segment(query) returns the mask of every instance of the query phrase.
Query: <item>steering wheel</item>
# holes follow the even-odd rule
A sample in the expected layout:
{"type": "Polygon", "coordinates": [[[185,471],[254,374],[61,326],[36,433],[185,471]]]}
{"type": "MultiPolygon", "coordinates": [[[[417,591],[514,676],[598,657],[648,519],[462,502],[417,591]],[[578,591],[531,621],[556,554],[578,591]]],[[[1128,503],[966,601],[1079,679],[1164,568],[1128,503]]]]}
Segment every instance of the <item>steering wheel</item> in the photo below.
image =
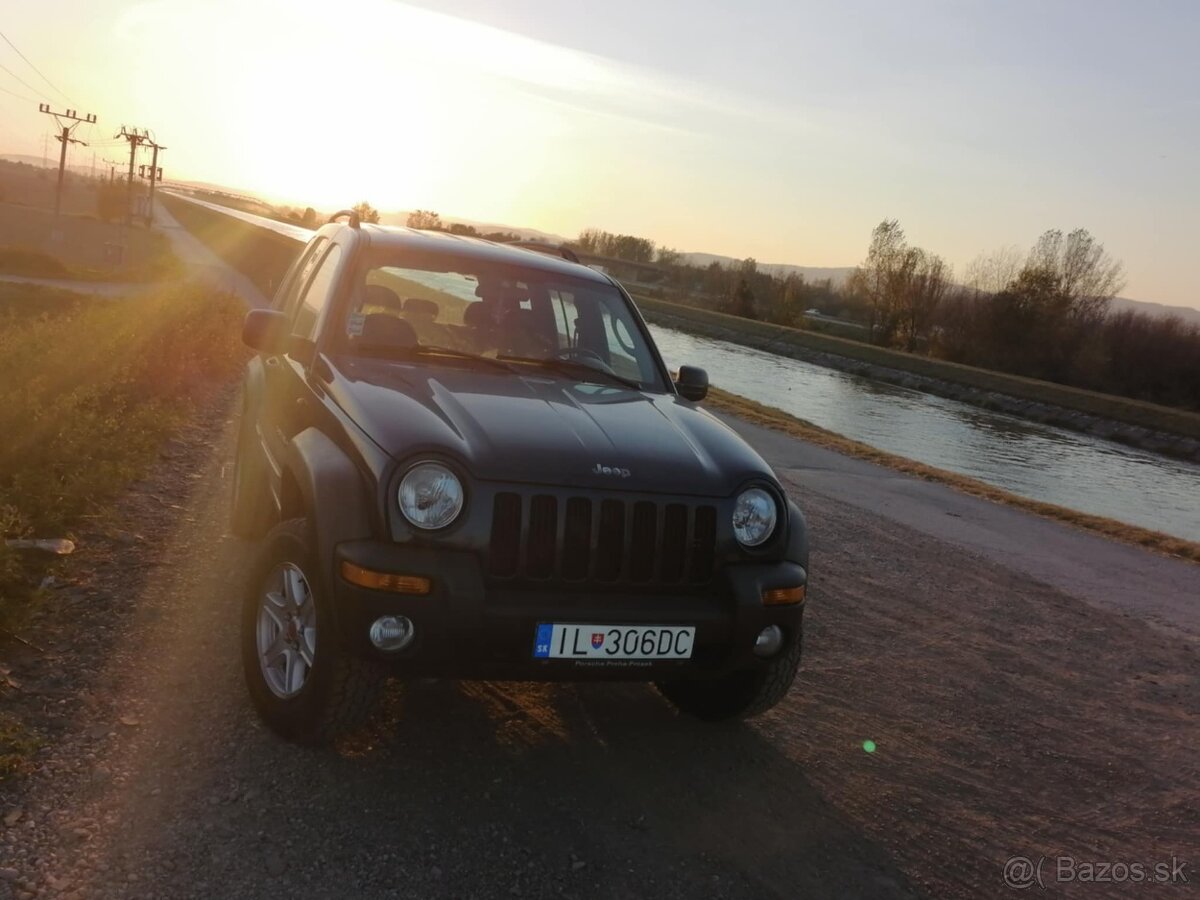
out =
{"type": "Polygon", "coordinates": [[[601,370],[611,374],[613,371],[610,366],[599,353],[589,348],[575,346],[562,349],[556,354],[556,358],[582,362],[589,364],[595,363],[601,370]]]}

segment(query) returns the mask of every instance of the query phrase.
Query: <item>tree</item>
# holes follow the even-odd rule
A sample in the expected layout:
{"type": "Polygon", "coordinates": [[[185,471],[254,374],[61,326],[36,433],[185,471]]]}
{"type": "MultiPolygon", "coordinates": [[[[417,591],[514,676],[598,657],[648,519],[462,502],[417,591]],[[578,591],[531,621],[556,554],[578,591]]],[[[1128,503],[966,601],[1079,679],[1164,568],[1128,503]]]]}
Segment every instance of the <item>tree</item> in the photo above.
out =
{"type": "Polygon", "coordinates": [[[439,214],[437,212],[422,210],[416,210],[408,215],[406,223],[408,227],[417,229],[428,230],[443,230],[444,227],[439,214]]]}
{"type": "Polygon", "coordinates": [[[365,200],[351,207],[358,216],[360,221],[368,223],[378,223],[380,220],[380,213],[370,204],[365,200]]]}
{"type": "Polygon", "coordinates": [[[918,248],[908,248],[904,255],[902,264],[898,272],[899,279],[896,284],[896,315],[898,326],[898,336],[904,349],[911,352],[917,350],[919,341],[927,336],[935,314],[949,291],[951,270],[941,257],[918,248]]]}
{"type": "Polygon", "coordinates": [[[311,207],[306,207],[301,217],[300,223],[303,227],[311,229],[317,227],[317,215],[315,209],[311,207]]]}
{"type": "Polygon", "coordinates": [[[1005,289],[1016,280],[1023,267],[1024,255],[1020,248],[1015,245],[1008,245],[997,250],[980,254],[966,267],[964,284],[978,293],[995,294],[1005,289]]]}
{"type": "Polygon", "coordinates": [[[725,311],[729,314],[751,319],[757,319],[756,299],[754,293],[747,280],[743,277],[738,280],[736,288],[727,302],[725,311]]]}
{"type": "Polygon", "coordinates": [[[679,264],[682,258],[682,254],[678,251],[670,248],[662,247],[658,247],[656,255],[656,262],[660,265],[669,267],[679,264]]]}
{"type": "Polygon", "coordinates": [[[875,341],[878,335],[881,343],[889,343],[896,326],[893,309],[898,271],[904,263],[904,256],[907,246],[905,234],[896,219],[882,221],[873,231],[866,259],[855,269],[847,283],[847,289],[863,297],[868,306],[868,339],[875,341]]]}
{"type": "Polygon", "coordinates": [[[1025,268],[1048,273],[1056,280],[1059,291],[1067,301],[1069,316],[1080,322],[1096,322],[1105,317],[1111,299],[1124,287],[1123,267],[1120,262],[1111,259],[1102,245],[1085,229],[1077,229],[1064,236],[1061,230],[1053,229],[1043,233],[1029,253],[1025,268]]]}

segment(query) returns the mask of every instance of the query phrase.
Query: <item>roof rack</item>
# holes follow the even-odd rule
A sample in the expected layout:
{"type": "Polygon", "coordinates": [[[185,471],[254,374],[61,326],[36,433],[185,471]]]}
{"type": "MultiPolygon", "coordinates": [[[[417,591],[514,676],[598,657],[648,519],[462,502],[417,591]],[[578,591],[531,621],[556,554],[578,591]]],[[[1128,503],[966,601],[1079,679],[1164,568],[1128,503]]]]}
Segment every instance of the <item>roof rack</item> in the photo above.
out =
{"type": "Polygon", "coordinates": [[[555,245],[548,242],[529,240],[516,240],[505,243],[509,246],[514,246],[551,255],[555,255],[574,263],[580,262],[577,254],[566,245],[555,245]]]}
{"type": "Polygon", "coordinates": [[[361,225],[361,220],[357,211],[351,209],[347,209],[333,213],[328,220],[331,223],[336,222],[336,220],[343,216],[349,216],[349,226],[355,229],[359,229],[361,225]]]}

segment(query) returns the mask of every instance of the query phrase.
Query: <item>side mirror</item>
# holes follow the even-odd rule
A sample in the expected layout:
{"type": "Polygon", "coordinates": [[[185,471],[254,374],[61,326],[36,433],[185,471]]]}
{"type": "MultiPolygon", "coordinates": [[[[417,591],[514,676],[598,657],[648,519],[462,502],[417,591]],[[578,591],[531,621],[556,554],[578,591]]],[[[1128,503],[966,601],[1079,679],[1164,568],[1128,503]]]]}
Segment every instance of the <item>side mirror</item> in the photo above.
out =
{"type": "Polygon", "coordinates": [[[697,402],[702,400],[707,396],[709,384],[708,376],[705,370],[697,367],[687,366],[681,366],[675,384],[678,393],[686,399],[697,402]]]}
{"type": "Polygon", "coordinates": [[[249,312],[244,319],[242,339],[245,344],[256,351],[269,355],[274,355],[283,351],[287,343],[289,319],[280,311],[269,309],[256,309],[249,312]]]}

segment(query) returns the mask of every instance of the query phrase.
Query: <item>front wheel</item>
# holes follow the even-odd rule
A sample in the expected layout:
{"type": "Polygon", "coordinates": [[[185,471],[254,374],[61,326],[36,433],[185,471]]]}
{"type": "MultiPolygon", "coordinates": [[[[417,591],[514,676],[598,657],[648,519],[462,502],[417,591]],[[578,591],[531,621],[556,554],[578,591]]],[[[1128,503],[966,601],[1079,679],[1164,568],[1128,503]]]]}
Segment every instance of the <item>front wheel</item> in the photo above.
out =
{"type": "Polygon", "coordinates": [[[801,656],[801,637],[799,633],[789,647],[760,669],[739,672],[714,680],[656,682],[656,686],[663,696],[682,712],[705,721],[718,721],[749,718],[766,712],[779,703],[789,691],[797,673],[801,656]]]}
{"type": "Polygon", "coordinates": [[[250,696],[263,722],[280,735],[297,743],[322,744],[366,722],[383,681],[379,666],[347,654],[338,640],[328,600],[321,592],[310,528],[304,519],[294,519],[276,525],[267,535],[243,601],[241,637],[243,669],[250,696]]]}

